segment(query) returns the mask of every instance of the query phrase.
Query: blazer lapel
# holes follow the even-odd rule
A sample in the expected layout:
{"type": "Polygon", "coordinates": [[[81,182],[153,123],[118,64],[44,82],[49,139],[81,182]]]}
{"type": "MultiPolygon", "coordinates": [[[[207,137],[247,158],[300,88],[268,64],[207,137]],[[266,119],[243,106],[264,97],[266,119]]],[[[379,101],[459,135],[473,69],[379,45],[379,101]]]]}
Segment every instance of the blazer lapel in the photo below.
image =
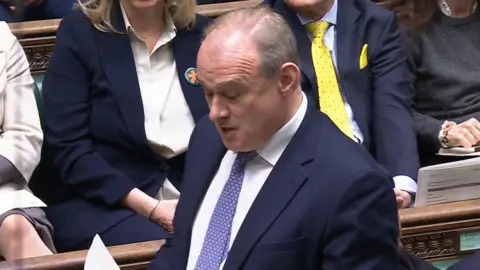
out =
{"type": "MultiPolygon", "coordinates": [[[[308,80],[308,85],[302,80],[302,87],[305,88],[306,85],[310,86],[311,89],[302,89],[318,101],[318,86],[312,59],[311,46],[311,41],[308,36],[306,28],[302,25],[296,13],[292,10],[285,4],[283,0],[278,0],[274,2],[273,9],[283,17],[287,22],[292,30],[294,35],[296,39],[299,52],[300,64],[301,71],[303,74],[302,79],[306,79],[308,80]]],[[[317,104],[318,102],[313,103],[317,104]]]]}
{"type": "Polygon", "coordinates": [[[310,105],[304,120],[296,134],[294,136],[270,174],[251,207],[237,235],[230,251],[225,265],[225,269],[241,269],[243,264],[255,245],[276,219],[286,207],[306,180],[308,176],[303,166],[314,158],[317,144],[320,136],[319,131],[320,127],[312,122],[315,113],[315,108],[310,105]]]}
{"type": "Polygon", "coordinates": [[[192,79],[187,75],[196,76],[196,60],[201,41],[201,34],[197,33],[197,31],[184,29],[180,29],[177,34],[172,43],[173,50],[177,68],[178,75],[183,92],[195,122],[197,122],[202,116],[206,114],[209,110],[204,94],[203,88],[197,82],[193,83],[188,80],[192,79]]]}
{"type": "Polygon", "coordinates": [[[197,137],[195,140],[203,141],[206,145],[202,145],[202,149],[208,149],[209,153],[208,158],[205,158],[203,153],[194,150],[190,152],[199,154],[195,157],[189,156],[187,162],[188,171],[184,174],[185,183],[191,184],[189,189],[182,189],[182,195],[185,198],[179,202],[186,204],[178,206],[183,208],[178,213],[183,215],[174,218],[180,220],[187,225],[179,231],[175,231],[179,238],[185,240],[181,243],[189,243],[182,246],[182,258],[186,258],[181,262],[185,264],[178,269],[186,269],[187,260],[189,252],[191,235],[196,215],[210,184],[214,177],[227,150],[224,145],[213,123],[209,127],[211,131],[204,133],[207,135],[203,138],[197,137]],[[192,158],[196,160],[192,163],[192,158]]]}
{"type": "MultiPolygon", "coordinates": [[[[129,38],[126,34],[112,33],[94,31],[98,46],[100,59],[109,85],[112,92],[115,97],[122,115],[129,130],[136,143],[147,146],[147,142],[144,125],[144,112],[133,54],[129,38]]],[[[114,6],[112,13],[113,24],[121,33],[126,33],[125,25],[118,1],[114,6]]]]}
{"type": "Polygon", "coordinates": [[[344,82],[347,80],[348,71],[354,70],[359,71],[359,58],[362,44],[358,42],[358,30],[357,32],[358,25],[357,21],[359,18],[360,12],[355,5],[355,1],[349,0],[338,0],[337,27],[337,49],[336,53],[339,76],[339,81],[342,88],[342,92],[347,96],[347,100],[350,102],[354,101],[349,98],[348,87],[344,82]]]}

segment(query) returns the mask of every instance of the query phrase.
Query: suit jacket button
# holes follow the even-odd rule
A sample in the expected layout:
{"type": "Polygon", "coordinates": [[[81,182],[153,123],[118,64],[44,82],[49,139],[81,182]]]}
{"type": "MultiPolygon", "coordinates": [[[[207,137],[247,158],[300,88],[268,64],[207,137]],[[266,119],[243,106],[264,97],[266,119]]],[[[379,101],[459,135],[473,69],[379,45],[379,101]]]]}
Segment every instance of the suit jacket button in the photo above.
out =
{"type": "Polygon", "coordinates": [[[170,169],[167,163],[165,162],[164,162],[160,164],[160,170],[165,171],[169,170],[170,169]]]}

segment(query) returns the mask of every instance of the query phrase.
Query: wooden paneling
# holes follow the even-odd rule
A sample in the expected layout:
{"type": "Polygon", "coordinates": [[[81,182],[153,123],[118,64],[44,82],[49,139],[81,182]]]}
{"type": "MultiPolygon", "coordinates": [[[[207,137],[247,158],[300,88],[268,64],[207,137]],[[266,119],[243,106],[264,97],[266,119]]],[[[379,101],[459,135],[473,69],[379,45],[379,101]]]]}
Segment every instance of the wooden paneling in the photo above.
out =
{"type": "Polygon", "coordinates": [[[425,259],[435,259],[451,257],[459,257],[470,254],[480,247],[480,200],[472,200],[459,202],[429,206],[425,207],[400,210],[400,218],[402,225],[402,236],[401,241],[406,251],[414,254],[425,259]]]}

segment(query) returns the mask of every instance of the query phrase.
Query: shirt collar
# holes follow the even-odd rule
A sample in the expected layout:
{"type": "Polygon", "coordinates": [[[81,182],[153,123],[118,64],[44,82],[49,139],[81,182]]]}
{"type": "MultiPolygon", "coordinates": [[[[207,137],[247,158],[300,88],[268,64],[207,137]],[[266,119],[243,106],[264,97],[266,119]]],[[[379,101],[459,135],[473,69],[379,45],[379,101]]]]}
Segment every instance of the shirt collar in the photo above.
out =
{"type": "MultiPolygon", "coordinates": [[[[167,38],[168,36],[171,41],[175,35],[177,31],[177,30],[174,23],[172,18],[167,9],[165,12],[165,20],[166,22],[164,32],[162,35],[166,34],[167,38]]],[[[128,34],[129,33],[133,33],[137,38],[141,39],[137,34],[134,29],[129,20],[124,8],[122,1],[120,1],[120,6],[122,14],[125,24],[125,28],[128,34]]]]}
{"type": "Polygon", "coordinates": [[[257,150],[258,155],[268,162],[270,165],[274,166],[275,165],[300,126],[306,114],[308,101],[305,95],[302,90],[302,101],[300,106],[294,116],[280,129],[274,134],[272,138],[268,141],[266,145],[261,148],[257,150]]]}
{"type": "MultiPolygon", "coordinates": [[[[331,25],[336,25],[337,20],[338,0],[335,0],[332,7],[329,12],[325,15],[324,16],[320,21],[324,21],[329,23],[331,25]]],[[[302,24],[303,25],[313,22],[317,21],[303,16],[297,13],[297,16],[302,24]]]]}

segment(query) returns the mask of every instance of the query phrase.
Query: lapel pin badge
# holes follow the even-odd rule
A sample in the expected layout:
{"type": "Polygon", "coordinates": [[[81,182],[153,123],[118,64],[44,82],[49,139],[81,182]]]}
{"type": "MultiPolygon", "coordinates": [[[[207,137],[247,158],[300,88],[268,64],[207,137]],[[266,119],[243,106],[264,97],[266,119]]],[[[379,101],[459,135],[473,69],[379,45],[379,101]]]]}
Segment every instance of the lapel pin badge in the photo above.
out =
{"type": "Polygon", "coordinates": [[[199,84],[198,80],[197,79],[197,72],[196,68],[192,67],[191,67],[187,69],[184,75],[188,83],[193,86],[198,86],[199,84]]]}

